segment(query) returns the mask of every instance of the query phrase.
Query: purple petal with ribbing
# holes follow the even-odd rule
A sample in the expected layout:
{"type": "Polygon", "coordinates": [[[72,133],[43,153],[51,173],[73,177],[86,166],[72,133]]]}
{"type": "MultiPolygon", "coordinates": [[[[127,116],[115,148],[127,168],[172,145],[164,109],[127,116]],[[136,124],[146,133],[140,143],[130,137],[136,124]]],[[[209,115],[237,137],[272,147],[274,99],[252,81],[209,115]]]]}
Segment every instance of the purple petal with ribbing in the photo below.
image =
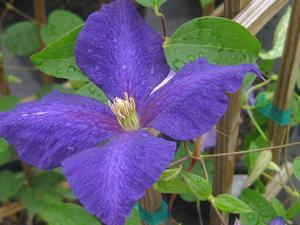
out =
{"type": "Polygon", "coordinates": [[[51,169],[60,165],[61,161],[70,156],[83,150],[94,146],[100,142],[109,138],[113,135],[120,133],[120,127],[111,111],[108,107],[93,99],[77,95],[65,94],[55,91],[37,102],[20,104],[10,112],[0,113],[0,137],[4,137],[10,144],[14,145],[20,158],[33,165],[43,169],[51,169]]]}
{"type": "Polygon", "coordinates": [[[162,172],[169,164],[175,155],[176,143],[155,137],[146,131],[140,130],[141,131],[124,133],[119,136],[113,138],[112,141],[104,145],[84,151],[67,159],[62,162],[63,169],[71,188],[77,197],[87,210],[94,214],[103,222],[108,225],[124,225],[125,219],[130,213],[135,203],[144,195],[146,190],[151,187],[154,182],[158,180],[162,172]]]}
{"type": "Polygon", "coordinates": [[[166,61],[162,47],[163,40],[160,35],[153,30],[140,16],[131,0],[116,0],[109,4],[103,5],[100,11],[95,12],[89,16],[84,27],[78,37],[75,49],[75,56],[77,64],[87,75],[91,80],[101,88],[110,99],[114,97],[122,97],[125,91],[136,100],[138,106],[142,99],[147,97],[155,86],[156,86],[167,76],[170,69],[166,61]]]}
{"type": "Polygon", "coordinates": [[[202,149],[214,147],[216,144],[216,132],[215,128],[212,128],[212,129],[208,131],[208,132],[203,135],[203,136],[204,141],[203,139],[202,149]]]}
{"type": "Polygon", "coordinates": [[[183,140],[192,139],[205,133],[211,129],[216,124],[227,109],[228,101],[227,93],[233,93],[237,91],[241,85],[244,77],[248,72],[252,72],[262,76],[256,66],[251,64],[247,64],[228,66],[223,66],[210,64],[203,58],[185,65],[173,79],[153,94],[148,101],[144,110],[141,116],[141,122],[142,126],[147,126],[155,128],[161,132],[177,140],[183,140]]]}
{"type": "Polygon", "coordinates": [[[286,225],[286,224],[285,220],[281,217],[276,217],[278,218],[273,219],[270,223],[269,225],[286,225]]]}
{"type": "Polygon", "coordinates": [[[236,219],[234,223],[234,225],[241,225],[240,221],[237,219],[236,219]]]}

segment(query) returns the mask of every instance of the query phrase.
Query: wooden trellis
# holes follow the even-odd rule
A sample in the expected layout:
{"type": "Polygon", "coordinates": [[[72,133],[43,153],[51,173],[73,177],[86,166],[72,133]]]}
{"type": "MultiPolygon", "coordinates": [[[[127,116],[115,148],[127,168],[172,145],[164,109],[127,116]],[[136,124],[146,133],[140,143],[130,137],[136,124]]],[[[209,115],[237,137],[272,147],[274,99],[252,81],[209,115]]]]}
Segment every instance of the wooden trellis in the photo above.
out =
{"type": "MultiPolygon", "coordinates": [[[[295,85],[296,69],[299,64],[300,50],[299,38],[300,36],[300,0],[293,0],[292,5],[292,13],[290,25],[285,47],[278,83],[273,104],[277,106],[279,109],[284,110],[289,106],[291,95],[295,85]]],[[[245,1],[241,0],[225,0],[224,4],[225,16],[229,18],[234,16],[234,20],[247,28],[252,34],[256,34],[280,9],[289,2],[286,0],[253,0],[237,15],[238,10],[243,8],[245,1]]],[[[219,133],[217,137],[216,153],[230,152],[239,150],[238,141],[238,133],[240,117],[240,99],[241,91],[229,96],[230,102],[229,109],[223,117],[218,125],[219,133]]],[[[230,192],[234,172],[235,160],[234,156],[229,157],[224,157],[216,158],[214,184],[214,188],[215,194],[230,192]]],[[[271,143],[274,145],[283,144],[284,140],[281,136],[284,136],[286,128],[270,122],[271,143]],[[277,140],[279,134],[280,136],[280,141],[277,140]]],[[[219,225],[221,222],[212,210],[211,219],[211,225],[219,225]]]]}

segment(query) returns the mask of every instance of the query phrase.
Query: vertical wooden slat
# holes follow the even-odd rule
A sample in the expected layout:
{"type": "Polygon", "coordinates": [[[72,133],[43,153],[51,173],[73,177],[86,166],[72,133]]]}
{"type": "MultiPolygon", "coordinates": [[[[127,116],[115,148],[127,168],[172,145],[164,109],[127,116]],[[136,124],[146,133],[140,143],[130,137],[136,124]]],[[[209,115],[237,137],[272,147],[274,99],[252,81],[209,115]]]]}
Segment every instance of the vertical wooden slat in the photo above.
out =
{"type": "MultiPolygon", "coordinates": [[[[162,194],[156,191],[152,188],[151,188],[149,189],[148,189],[144,197],[140,200],[140,205],[141,203],[142,208],[149,212],[154,212],[159,208],[160,208],[162,200],[162,194]]],[[[149,225],[147,224],[143,222],[143,225],[149,225]]],[[[165,223],[163,223],[159,225],[165,225],[165,223]]]]}
{"type": "Polygon", "coordinates": [[[0,91],[1,95],[8,95],[10,94],[10,90],[8,82],[5,75],[3,59],[3,56],[0,52],[0,91]]]}
{"type": "Polygon", "coordinates": [[[212,0],[211,3],[210,3],[204,8],[203,15],[206,16],[210,15],[213,11],[214,9],[215,2],[216,1],[212,0]]]}
{"type": "MultiPolygon", "coordinates": [[[[231,152],[238,149],[238,135],[239,131],[240,111],[240,105],[241,89],[237,93],[229,95],[229,106],[228,110],[222,118],[216,128],[221,132],[218,132],[215,153],[231,152]]],[[[219,157],[215,159],[215,170],[213,189],[215,195],[222,193],[230,192],[234,172],[235,158],[232,156],[228,157],[219,157]]],[[[250,1],[240,0],[224,0],[225,17],[231,19],[235,17],[250,1]]],[[[214,210],[211,210],[211,216],[210,225],[220,225],[221,221],[214,210]]]]}
{"type": "MultiPolygon", "coordinates": [[[[280,70],[274,97],[273,101],[273,105],[277,107],[278,109],[283,111],[289,108],[297,77],[297,75],[300,59],[300,0],[292,0],[292,10],[285,45],[283,56],[282,58],[280,70]]],[[[269,131],[271,144],[275,146],[284,144],[287,131],[287,126],[281,126],[271,120],[269,122],[269,131]]],[[[274,161],[278,162],[280,157],[280,151],[274,151],[273,158],[274,161]]]]}
{"type": "MultiPolygon", "coordinates": [[[[33,0],[34,12],[35,16],[35,20],[38,22],[39,30],[41,29],[42,25],[46,23],[47,17],[45,4],[45,0],[33,0]]],[[[43,77],[43,82],[46,86],[47,85],[51,84],[53,80],[52,77],[48,76],[44,74],[43,77]]],[[[43,42],[39,32],[40,48],[41,49],[45,47],[45,45],[43,42]]]]}

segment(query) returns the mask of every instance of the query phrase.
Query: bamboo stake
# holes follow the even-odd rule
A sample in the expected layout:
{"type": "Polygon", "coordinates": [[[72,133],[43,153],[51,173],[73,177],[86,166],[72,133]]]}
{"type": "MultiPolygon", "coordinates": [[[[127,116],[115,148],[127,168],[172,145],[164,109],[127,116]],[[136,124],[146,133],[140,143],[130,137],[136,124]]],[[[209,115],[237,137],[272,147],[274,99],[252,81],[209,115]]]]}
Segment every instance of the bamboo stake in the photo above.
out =
{"type": "Polygon", "coordinates": [[[221,4],[215,8],[213,12],[212,11],[211,16],[223,17],[224,15],[224,3],[221,4]]]}
{"type": "MultiPolygon", "coordinates": [[[[238,150],[238,135],[239,131],[240,111],[240,105],[241,89],[237,93],[229,95],[229,105],[228,110],[222,118],[216,128],[221,132],[218,132],[216,144],[215,153],[220,153],[234,151],[238,150]]],[[[213,187],[214,195],[225,193],[230,191],[234,173],[235,159],[234,155],[227,157],[219,157],[215,159],[215,171],[213,187]]],[[[243,0],[225,0],[224,3],[225,17],[231,19],[238,14],[241,9],[243,9],[248,2],[243,0]]],[[[211,207],[211,212],[210,225],[218,225],[222,222],[216,214],[215,210],[211,207]]],[[[225,221],[228,223],[229,216],[226,216],[225,221]]]]}
{"type": "Polygon", "coordinates": [[[213,12],[214,8],[215,1],[213,0],[212,2],[207,5],[206,6],[203,10],[203,12],[204,16],[208,16],[209,15],[213,12]]]}
{"type": "Polygon", "coordinates": [[[10,90],[8,82],[5,75],[3,59],[3,56],[0,52],[0,93],[5,96],[5,95],[9,95],[10,94],[10,90]]]}
{"type": "MultiPolygon", "coordinates": [[[[40,30],[43,24],[44,25],[46,22],[46,14],[45,1],[43,0],[33,0],[34,9],[35,19],[38,23],[39,33],[40,49],[44,48],[45,46],[40,35],[40,30]]],[[[53,81],[52,77],[48,76],[44,74],[43,75],[43,83],[46,85],[50,85],[53,81]]]]}
{"type": "MultiPolygon", "coordinates": [[[[152,188],[149,188],[146,193],[142,199],[141,198],[140,203],[142,207],[142,208],[149,212],[154,212],[158,209],[160,208],[162,200],[162,194],[156,191],[152,188]]],[[[147,225],[147,224],[143,222],[142,221],[143,225],[147,225]]],[[[165,223],[163,223],[159,225],[165,225],[165,223]]]]}
{"type": "MultiPolygon", "coordinates": [[[[300,0],[292,0],[292,9],[290,21],[286,39],[284,51],[282,59],[281,64],[279,75],[275,92],[273,103],[278,109],[283,111],[289,108],[297,77],[298,68],[300,60],[300,0]]],[[[287,134],[287,130],[288,126],[281,126],[273,121],[269,119],[269,126],[270,140],[272,145],[280,145],[285,142],[285,138],[287,134]]],[[[278,162],[280,158],[280,151],[276,151],[272,158],[276,162],[278,162]]]]}
{"type": "Polygon", "coordinates": [[[255,34],[259,32],[268,21],[276,14],[290,1],[286,0],[253,0],[234,18],[234,22],[235,21],[246,27],[252,34],[255,34]]]}
{"type": "MultiPolygon", "coordinates": [[[[268,0],[270,1],[253,0],[245,7],[244,7],[247,2],[235,0],[227,0],[224,5],[225,13],[225,17],[230,18],[235,17],[234,20],[247,28],[252,34],[256,34],[289,0],[268,0]],[[239,9],[243,9],[239,14],[235,16],[239,9]],[[232,2],[236,4],[229,4],[232,2]]],[[[241,90],[233,95],[229,95],[229,108],[228,110],[219,123],[218,128],[220,131],[217,136],[216,153],[232,152],[238,150],[238,130],[240,114],[240,96],[241,90]]],[[[234,157],[217,157],[215,166],[214,189],[215,194],[222,193],[230,191],[234,169],[234,157]]],[[[216,216],[212,213],[211,225],[216,225],[220,224],[216,216]]]]}
{"type": "Polygon", "coordinates": [[[265,198],[269,201],[270,201],[279,194],[282,189],[283,188],[281,184],[285,184],[289,181],[288,180],[292,175],[292,164],[288,162],[287,167],[283,165],[281,168],[280,172],[278,172],[274,175],[273,180],[268,183],[266,187],[266,191],[264,195],[265,198]]]}
{"type": "Polygon", "coordinates": [[[25,209],[25,207],[23,203],[19,202],[14,202],[0,208],[0,218],[4,218],[12,215],[21,211],[25,209]]]}

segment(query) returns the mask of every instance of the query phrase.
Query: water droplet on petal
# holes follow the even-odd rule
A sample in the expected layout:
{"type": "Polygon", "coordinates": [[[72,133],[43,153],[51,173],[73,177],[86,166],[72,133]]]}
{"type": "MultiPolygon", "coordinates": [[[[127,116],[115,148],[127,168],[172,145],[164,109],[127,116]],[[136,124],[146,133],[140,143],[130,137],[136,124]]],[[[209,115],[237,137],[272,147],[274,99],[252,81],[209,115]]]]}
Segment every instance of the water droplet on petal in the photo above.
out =
{"type": "Polygon", "coordinates": [[[75,72],[76,69],[75,66],[71,65],[69,67],[68,65],[67,71],[68,73],[72,73],[75,72]]]}
{"type": "Polygon", "coordinates": [[[155,71],[154,68],[154,66],[152,66],[150,70],[150,75],[153,75],[155,71]]]}
{"type": "Polygon", "coordinates": [[[197,59],[192,55],[188,55],[188,60],[191,61],[195,61],[197,59]]]}

